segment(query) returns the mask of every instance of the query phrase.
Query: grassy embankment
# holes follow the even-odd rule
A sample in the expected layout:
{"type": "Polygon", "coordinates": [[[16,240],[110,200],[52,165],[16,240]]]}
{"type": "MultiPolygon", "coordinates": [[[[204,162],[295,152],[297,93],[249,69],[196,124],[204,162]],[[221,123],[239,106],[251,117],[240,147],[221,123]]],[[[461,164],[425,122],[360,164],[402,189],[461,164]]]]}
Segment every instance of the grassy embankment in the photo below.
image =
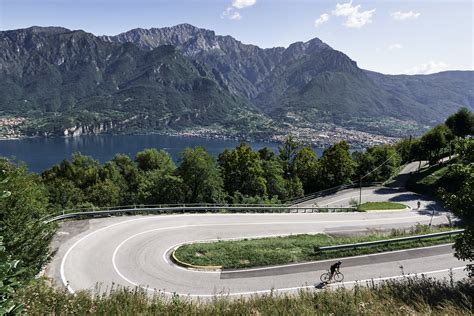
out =
{"type": "Polygon", "coordinates": [[[355,243],[430,233],[450,229],[446,228],[431,230],[426,226],[419,225],[409,230],[393,230],[389,235],[378,233],[364,236],[348,237],[329,236],[325,234],[305,235],[307,234],[289,236],[214,242],[210,243],[198,243],[181,246],[176,250],[175,255],[180,261],[199,266],[221,266],[228,269],[244,268],[320,260],[403,249],[420,247],[453,242],[453,238],[448,236],[437,237],[421,240],[399,242],[390,244],[343,250],[325,251],[315,251],[315,247],[355,243]]]}
{"type": "Polygon", "coordinates": [[[297,294],[272,294],[232,299],[225,297],[217,297],[209,301],[194,300],[177,296],[167,297],[159,294],[151,297],[147,291],[135,289],[116,289],[109,295],[81,292],[74,295],[62,290],[54,289],[41,280],[33,282],[18,293],[18,298],[25,306],[23,311],[32,315],[191,315],[388,315],[472,315],[474,283],[466,282],[441,281],[428,278],[415,278],[385,282],[379,285],[357,286],[353,289],[342,289],[317,291],[311,290],[301,291],[297,294]]]}
{"type": "Polygon", "coordinates": [[[366,202],[357,207],[359,211],[385,210],[399,210],[406,209],[407,206],[403,204],[399,203],[389,202],[366,202]]]}
{"type": "Polygon", "coordinates": [[[411,176],[407,182],[407,189],[414,192],[429,196],[436,197],[438,189],[442,187],[446,186],[446,182],[444,178],[448,171],[449,164],[439,164],[420,171],[419,173],[415,173],[411,176]]]}

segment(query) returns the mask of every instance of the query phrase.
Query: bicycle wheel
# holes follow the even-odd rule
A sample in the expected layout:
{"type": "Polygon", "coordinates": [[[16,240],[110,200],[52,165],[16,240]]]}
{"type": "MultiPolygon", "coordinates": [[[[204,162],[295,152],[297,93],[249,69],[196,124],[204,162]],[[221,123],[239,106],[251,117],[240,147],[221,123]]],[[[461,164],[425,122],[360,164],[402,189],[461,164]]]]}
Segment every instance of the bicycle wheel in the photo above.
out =
{"type": "Polygon", "coordinates": [[[334,276],[334,280],[337,282],[342,282],[344,278],[344,275],[341,273],[336,273],[334,276]]]}
{"type": "Polygon", "coordinates": [[[321,282],[325,282],[324,283],[328,282],[330,278],[330,274],[326,272],[327,273],[323,273],[320,277],[321,282]]]}

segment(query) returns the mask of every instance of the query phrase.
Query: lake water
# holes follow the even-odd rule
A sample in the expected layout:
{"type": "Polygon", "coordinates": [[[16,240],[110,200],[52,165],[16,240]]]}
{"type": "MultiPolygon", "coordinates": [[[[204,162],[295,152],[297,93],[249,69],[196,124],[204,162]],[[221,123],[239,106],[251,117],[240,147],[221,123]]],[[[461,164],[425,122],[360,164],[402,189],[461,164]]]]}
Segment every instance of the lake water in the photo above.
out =
{"type": "MultiPolygon", "coordinates": [[[[120,153],[126,154],[133,158],[137,152],[141,151],[146,148],[151,148],[164,149],[169,152],[175,161],[177,161],[180,153],[187,147],[203,146],[211,154],[215,156],[227,149],[232,149],[241,143],[234,140],[208,139],[193,137],[170,136],[156,135],[100,135],[98,136],[85,136],[65,138],[58,137],[54,138],[30,138],[15,140],[0,140],[0,156],[12,158],[17,162],[24,161],[27,165],[29,170],[35,172],[40,172],[61,162],[62,160],[71,158],[73,153],[78,152],[91,156],[103,163],[112,158],[115,154],[120,153]]],[[[267,147],[276,152],[279,144],[275,143],[261,142],[248,142],[252,148],[256,150],[267,147]]],[[[323,149],[315,148],[319,158],[323,149]]]]}

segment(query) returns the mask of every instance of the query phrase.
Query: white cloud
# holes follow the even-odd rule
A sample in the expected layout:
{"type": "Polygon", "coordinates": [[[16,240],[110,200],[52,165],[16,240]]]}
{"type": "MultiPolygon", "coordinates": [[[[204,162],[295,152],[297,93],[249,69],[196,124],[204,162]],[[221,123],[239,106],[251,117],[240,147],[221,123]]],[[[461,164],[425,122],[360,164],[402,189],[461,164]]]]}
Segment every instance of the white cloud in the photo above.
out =
{"type": "Polygon", "coordinates": [[[255,5],[257,1],[255,0],[233,0],[232,2],[232,6],[236,8],[240,9],[251,6],[255,5]]]}
{"type": "Polygon", "coordinates": [[[232,0],[232,5],[226,8],[221,14],[221,18],[224,19],[237,20],[241,20],[242,18],[241,14],[240,13],[237,9],[241,9],[252,6],[256,4],[257,0],[232,0]]]}
{"type": "Polygon", "coordinates": [[[419,65],[414,67],[407,70],[406,71],[407,74],[428,74],[435,73],[443,71],[448,70],[449,65],[443,62],[430,61],[430,62],[419,65]]]}
{"type": "Polygon", "coordinates": [[[391,44],[388,48],[390,49],[388,50],[394,50],[403,48],[403,46],[402,45],[398,43],[393,43],[395,44],[391,44]]]}
{"type": "Polygon", "coordinates": [[[223,19],[237,20],[241,20],[242,17],[238,11],[231,7],[229,7],[224,11],[222,12],[221,17],[223,19]]]}
{"type": "Polygon", "coordinates": [[[393,19],[398,21],[407,20],[413,20],[418,18],[421,14],[422,13],[416,13],[412,11],[405,12],[399,11],[395,12],[392,12],[391,15],[393,19]]]}
{"type": "Polygon", "coordinates": [[[329,21],[330,17],[330,15],[326,13],[322,14],[321,14],[319,18],[315,20],[314,24],[316,28],[323,24],[329,21]]]}
{"type": "Polygon", "coordinates": [[[369,10],[365,11],[360,11],[361,6],[359,5],[352,6],[352,0],[350,2],[341,4],[336,4],[336,8],[332,12],[333,15],[346,17],[346,21],[344,23],[345,26],[351,28],[359,28],[363,26],[372,22],[372,17],[376,9],[369,10]]]}

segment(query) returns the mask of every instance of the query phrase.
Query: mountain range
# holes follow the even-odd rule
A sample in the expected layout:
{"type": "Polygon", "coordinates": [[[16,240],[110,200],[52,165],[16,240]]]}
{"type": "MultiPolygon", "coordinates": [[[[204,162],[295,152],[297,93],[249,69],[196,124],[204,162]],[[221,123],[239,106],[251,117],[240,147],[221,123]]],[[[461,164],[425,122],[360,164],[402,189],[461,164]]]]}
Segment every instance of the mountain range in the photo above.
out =
{"type": "Polygon", "coordinates": [[[439,123],[463,105],[474,110],[474,71],[451,71],[428,75],[386,75],[362,69],[346,55],[315,38],[307,42],[296,42],[286,48],[280,47],[265,49],[242,43],[230,36],[221,36],[210,30],[198,28],[187,23],[171,27],[133,30],[114,36],[97,36],[80,30],[74,31],[59,27],[38,27],[0,32],[0,115],[25,117],[24,132],[30,135],[55,135],[108,132],[112,133],[176,131],[191,129],[200,129],[211,132],[232,135],[266,137],[291,130],[319,133],[321,129],[341,128],[391,136],[402,136],[439,123]]]}

